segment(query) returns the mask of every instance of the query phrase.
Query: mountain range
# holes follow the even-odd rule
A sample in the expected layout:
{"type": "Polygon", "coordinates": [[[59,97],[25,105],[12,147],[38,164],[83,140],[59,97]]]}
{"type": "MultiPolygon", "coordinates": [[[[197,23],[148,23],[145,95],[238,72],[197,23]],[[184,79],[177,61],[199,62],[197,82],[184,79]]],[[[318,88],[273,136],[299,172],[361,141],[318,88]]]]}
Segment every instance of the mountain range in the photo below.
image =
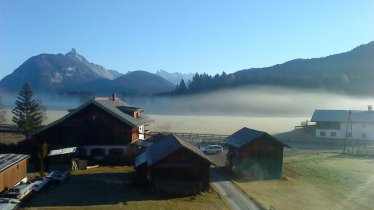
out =
{"type": "Polygon", "coordinates": [[[74,49],[66,54],[43,54],[31,57],[27,60],[12,73],[0,80],[0,89],[6,92],[17,93],[25,82],[28,82],[36,93],[83,94],[109,94],[114,92],[125,95],[151,95],[173,91],[182,78],[189,88],[178,92],[184,94],[189,92],[193,93],[214,90],[221,88],[230,88],[245,85],[276,85],[294,88],[316,88],[353,94],[362,94],[371,95],[374,88],[374,42],[369,43],[359,46],[350,51],[325,57],[308,59],[297,59],[265,68],[254,68],[241,70],[230,74],[217,75],[213,77],[206,74],[192,74],[170,73],[160,70],[155,74],[144,71],[134,71],[123,74],[113,70],[108,70],[101,66],[88,61],[74,49]]]}
{"type": "Polygon", "coordinates": [[[139,71],[129,72],[125,75],[113,70],[108,70],[101,66],[88,61],[73,48],[71,51],[65,54],[42,54],[32,57],[27,60],[12,73],[3,78],[0,82],[0,87],[4,92],[15,93],[19,91],[24,83],[28,82],[36,93],[65,94],[73,93],[76,94],[108,94],[116,92],[126,95],[150,95],[174,90],[175,86],[172,83],[157,75],[143,71],[139,71]]]}
{"type": "Polygon", "coordinates": [[[182,79],[187,83],[188,81],[192,79],[195,74],[193,73],[183,74],[178,72],[170,73],[161,69],[162,70],[159,70],[155,73],[158,75],[169,81],[175,85],[179,84],[180,83],[182,79]]]}
{"type": "Polygon", "coordinates": [[[255,68],[238,71],[233,73],[235,80],[235,85],[250,84],[255,84],[280,85],[288,87],[313,88],[317,88],[354,94],[359,93],[363,94],[372,93],[374,86],[374,40],[372,42],[358,46],[350,51],[325,57],[308,59],[297,59],[269,67],[263,68],[255,68]]]}

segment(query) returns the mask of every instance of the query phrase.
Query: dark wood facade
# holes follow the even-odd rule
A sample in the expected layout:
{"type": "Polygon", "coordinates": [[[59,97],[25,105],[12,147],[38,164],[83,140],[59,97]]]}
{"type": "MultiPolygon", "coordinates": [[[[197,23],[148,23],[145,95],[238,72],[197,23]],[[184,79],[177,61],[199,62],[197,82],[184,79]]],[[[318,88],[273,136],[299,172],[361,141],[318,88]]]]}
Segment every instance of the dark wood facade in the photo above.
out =
{"type": "MultiPolygon", "coordinates": [[[[168,150],[162,149],[158,151],[163,151],[167,153],[167,155],[159,160],[150,163],[146,161],[136,166],[136,171],[135,182],[137,183],[149,185],[154,192],[163,192],[175,194],[195,194],[208,189],[209,187],[209,172],[211,163],[203,153],[199,154],[200,151],[191,151],[191,149],[182,145],[180,148],[169,153],[168,150]]],[[[156,143],[148,150],[158,150],[158,143],[156,143]]],[[[146,155],[142,154],[145,158],[150,159],[146,155]]],[[[174,138],[172,137],[168,136],[167,138],[174,138]]]]}
{"type": "Polygon", "coordinates": [[[236,173],[244,176],[247,178],[255,180],[256,179],[278,179],[282,178],[283,156],[283,147],[287,146],[270,135],[264,132],[263,133],[255,136],[249,134],[250,138],[245,139],[245,135],[241,134],[242,139],[247,142],[239,146],[235,144],[231,144],[228,141],[229,149],[227,156],[228,167],[236,173]]]}
{"type": "Polygon", "coordinates": [[[45,142],[52,145],[62,145],[67,147],[71,146],[94,145],[126,145],[139,138],[138,127],[132,128],[93,104],[91,104],[81,110],[77,113],[57,124],[37,134],[33,135],[32,139],[39,142],[45,142]]]}
{"type": "Polygon", "coordinates": [[[44,127],[32,134],[32,141],[40,145],[46,142],[50,149],[57,149],[69,147],[78,147],[78,156],[87,159],[95,161],[106,162],[113,164],[113,160],[117,160],[121,162],[128,162],[131,158],[131,149],[129,145],[139,139],[144,139],[145,133],[145,126],[154,121],[145,115],[142,115],[143,109],[132,106],[113,96],[112,98],[96,97],[87,101],[77,108],[72,110],[64,117],[44,127]]]}
{"type": "Polygon", "coordinates": [[[171,154],[163,160],[150,167],[150,184],[152,188],[156,191],[178,193],[188,193],[194,194],[204,190],[208,189],[209,185],[209,173],[210,163],[205,160],[200,158],[196,155],[184,149],[182,149],[171,154]]]}

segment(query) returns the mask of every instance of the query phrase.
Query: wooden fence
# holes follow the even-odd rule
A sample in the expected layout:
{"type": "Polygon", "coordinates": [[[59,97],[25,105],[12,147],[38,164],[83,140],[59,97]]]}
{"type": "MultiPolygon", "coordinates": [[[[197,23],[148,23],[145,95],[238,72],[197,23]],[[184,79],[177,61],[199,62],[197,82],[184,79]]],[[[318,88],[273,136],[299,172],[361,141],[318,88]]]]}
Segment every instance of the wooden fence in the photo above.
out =
{"type": "Polygon", "coordinates": [[[11,133],[18,133],[20,132],[17,126],[16,125],[8,124],[0,124],[0,132],[11,133]]]}
{"type": "Polygon", "coordinates": [[[172,132],[169,132],[181,137],[194,144],[206,143],[211,144],[224,144],[224,139],[230,135],[213,134],[209,134],[193,133],[172,132]]]}

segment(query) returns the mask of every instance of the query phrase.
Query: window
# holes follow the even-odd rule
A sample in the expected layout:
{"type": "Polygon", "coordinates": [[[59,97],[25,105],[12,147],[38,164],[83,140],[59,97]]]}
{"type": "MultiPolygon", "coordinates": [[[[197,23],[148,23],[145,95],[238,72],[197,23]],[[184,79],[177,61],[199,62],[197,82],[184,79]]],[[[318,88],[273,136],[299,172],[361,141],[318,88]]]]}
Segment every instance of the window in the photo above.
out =
{"type": "Polygon", "coordinates": [[[362,133],[361,137],[363,138],[367,138],[367,134],[366,133],[362,133]]]}
{"type": "Polygon", "coordinates": [[[362,123],[362,127],[365,128],[366,128],[366,123],[362,123]]]}
{"type": "Polygon", "coordinates": [[[346,137],[352,137],[352,133],[350,132],[349,131],[346,135],[346,137]]]}
{"type": "Polygon", "coordinates": [[[317,122],[316,124],[316,128],[319,129],[324,129],[339,130],[340,128],[340,123],[338,122],[317,122]]]}
{"type": "Polygon", "coordinates": [[[336,137],[336,132],[331,132],[330,135],[332,137],[336,137]]]}
{"type": "Polygon", "coordinates": [[[326,132],[322,131],[320,132],[320,136],[326,136],[326,132]]]}

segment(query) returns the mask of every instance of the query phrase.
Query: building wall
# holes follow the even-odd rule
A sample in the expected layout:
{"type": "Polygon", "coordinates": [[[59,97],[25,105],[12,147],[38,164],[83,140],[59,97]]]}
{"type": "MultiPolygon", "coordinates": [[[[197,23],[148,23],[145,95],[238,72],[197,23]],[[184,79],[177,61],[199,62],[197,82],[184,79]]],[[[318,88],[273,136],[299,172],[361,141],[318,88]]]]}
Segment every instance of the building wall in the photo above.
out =
{"type": "Polygon", "coordinates": [[[255,180],[256,179],[278,179],[282,177],[283,159],[283,145],[270,139],[265,138],[263,139],[258,139],[251,143],[246,145],[239,149],[231,146],[229,148],[229,152],[230,156],[228,160],[229,165],[236,173],[244,175],[247,178],[255,180]]]}
{"type": "MultiPolygon", "coordinates": [[[[374,123],[361,123],[353,122],[352,125],[352,129],[353,139],[372,140],[374,140],[374,123]]],[[[327,138],[340,139],[344,139],[346,134],[347,124],[346,122],[340,122],[340,128],[338,129],[329,129],[317,128],[316,131],[316,137],[319,138],[327,138]]]]}
{"type": "Polygon", "coordinates": [[[209,185],[209,175],[210,163],[206,160],[190,151],[184,149],[179,149],[151,167],[150,172],[151,178],[150,182],[151,186],[154,190],[158,192],[179,193],[189,193],[193,194],[208,189],[209,185]],[[188,167],[180,166],[184,164],[190,165],[188,167]]]}
{"type": "Polygon", "coordinates": [[[46,142],[49,144],[58,145],[70,146],[93,145],[126,145],[133,141],[139,137],[138,128],[132,128],[103,110],[94,105],[90,105],[74,115],[60,123],[41,132],[32,137],[34,140],[41,143],[46,142]]]}
{"type": "Polygon", "coordinates": [[[6,189],[7,188],[11,188],[25,178],[27,174],[27,159],[25,159],[21,161],[8,168],[0,173],[0,192],[6,189]]]}

